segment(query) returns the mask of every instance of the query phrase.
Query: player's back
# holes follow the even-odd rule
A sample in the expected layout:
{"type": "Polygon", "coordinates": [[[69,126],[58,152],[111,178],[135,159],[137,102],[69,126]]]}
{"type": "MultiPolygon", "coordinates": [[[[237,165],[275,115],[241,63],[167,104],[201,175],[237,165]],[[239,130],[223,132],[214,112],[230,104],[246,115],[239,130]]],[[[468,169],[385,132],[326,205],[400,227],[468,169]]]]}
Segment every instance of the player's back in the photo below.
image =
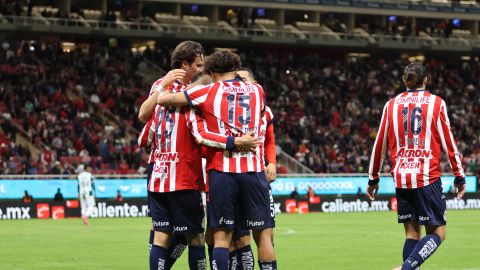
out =
{"type": "MultiPolygon", "coordinates": [[[[392,171],[396,184],[396,188],[419,188],[430,184],[436,181],[440,178],[441,170],[440,165],[441,159],[442,145],[450,157],[450,159],[460,163],[460,159],[454,156],[459,156],[449,125],[445,102],[439,97],[430,93],[429,91],[422,90],[418,91],[407,91],[397,96],[388,102],[386,106],[388,116],[388,139],[392,163],[392,171]]],[[[453,164],[455,172],[458,167],[453,164]]]]}
{"type": "MultiPolygon", "coordinates": [[[[257,136],[262,136],[261,129],[263,112],[265,109],[265,95],[261,86],[257,84],[252,84],[244,82],[238,78],[232,80],[216,82],[202,89],[189,91],[190,102],[194,105],[200,106],[203,113],[208,130],[224,135],[229,136],[239,137],[252,131],[257,136]]],[[[215,169],[220,171],[240,173],[245,172],[259,172],[264,170],[263,153],[263,146],[260,146],[255,153],[249,152],[240,152],[222,151],[210,149],[207,159],[209,165],[208,169],[215,169]]]]}

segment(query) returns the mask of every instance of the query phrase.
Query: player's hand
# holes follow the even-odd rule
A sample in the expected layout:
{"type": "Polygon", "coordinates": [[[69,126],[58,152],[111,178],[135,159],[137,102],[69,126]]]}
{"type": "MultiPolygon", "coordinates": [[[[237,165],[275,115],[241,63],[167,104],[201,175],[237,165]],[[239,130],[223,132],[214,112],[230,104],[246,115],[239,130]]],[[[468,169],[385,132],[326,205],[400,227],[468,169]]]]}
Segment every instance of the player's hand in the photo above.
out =
{"type": "Polygon", "coordinates": [[[457,199],[460,200],[464,195],[466,191],[466,184],[461,184],[463,185],[454,185],[454,193],[458,193],[457,195],[457,199]]]}
{"type": "Polygon", "coordinates": [[[161,83],[162,88],[165,89],[168,85],[172,84],[175,80],[178,80],[183,79],[186,73],[183,69],[176,69],[169,71],[165,77],[163,79],[161,83]]]}
{"type": "Polygon", "coordinates": [[[234,143],[235,147],[241,151],[244,151],[255,152],[257,147],[259,143],[259,141],[258,137],[254,137],[254,132],[250,132],[240,137],[235,137],[234,143]]]}
{"type": "Polygon", "coordinates": [[[374,185],[368,185],[366,190],[367,196],[370,200],[375,200],[375,196],[376,196],[378,192],[379,186],[380,185],[376,184],[374,185]]]}
{"type": "Polygon", "coordinates": [[[272,163],[269,163],[266,168],[265,173],[266,171],[266,176],[268,181],[271,182],[275,181],[276,177],[276,165],[272,163]]]}

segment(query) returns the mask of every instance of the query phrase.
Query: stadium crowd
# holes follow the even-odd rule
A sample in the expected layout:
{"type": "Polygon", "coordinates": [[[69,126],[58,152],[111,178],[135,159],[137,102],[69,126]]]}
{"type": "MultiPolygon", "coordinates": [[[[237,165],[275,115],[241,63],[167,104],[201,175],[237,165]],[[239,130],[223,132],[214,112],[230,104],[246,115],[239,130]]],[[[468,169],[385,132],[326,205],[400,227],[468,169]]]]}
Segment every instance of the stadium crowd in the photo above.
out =
{"type": "MultiPolygon", "coordinates": [[[[144,152],[137,147],[135,130],[143,128],[136,118],[140,104],[147,96],[150,82],[144,77],[147,69],[145,58],[150,59],[163,69],[168,70],[171,47],[166,45],[139,55],[119,46],[93,44],[67,52],[60,47],[58,42],[44,41],[31,45],[24,42],[17,48],[3,47],[0,51],[0,149],[0,172],[5,174],[72,173],[82,163],[89,163],[96,173],[126,173],[143,172],[144,152]],[[16,139],[17,133],[26,138],[40,152],[34,156],[30,147],[16,139]]],[[[244,65],[253,68],[257,81],[265,87],[268,103],[275,115],[276,140],[281,149],[318,173],[348,173],[367,172],[371,150],[384,102],[403,90],[400,77],[407,60],[400,59],[339,57],[326,59],[323,51],[298,51],[241,49],[240,54],[244,65]]],[[[480,63],[476,61],[453,63],[431,58],[426,61],[431,71],[430,90],[444,98],[449,106],[450,119],[467,172],[480,173],[480,141],[476,132],[480,127],[478,116],[480,112],[480,63]]],[[[445,160],[443,171],[450,171],[445,160]]],[[[389,170],[388,161],[384,166],[384,172],[389,170]]]]}
{"type": "Polygon", "coordinates": [[[24,42],[17,48],[10,48],[5,44],[1,55],[0,111],[2,115],[3,142],[4,147],[1,164],[3,173],[71,173],[80,163],[90,163],[97,171],[106,172],[135,173],[142,163],[141,151],[136,143],[136,135],[129,134],[128,127],[137,122],[136,117],[137,99],[148,87],[139,71],[145,69],[141,55],[133,55],[130,50],[111,47],[96,46],[95,44],[66,53],[57,42],[28,43],[24,42]],[[25,146],[14,144],[16,135],[19,130],[39,151],[38,159],[31,155],[25,146]]]}

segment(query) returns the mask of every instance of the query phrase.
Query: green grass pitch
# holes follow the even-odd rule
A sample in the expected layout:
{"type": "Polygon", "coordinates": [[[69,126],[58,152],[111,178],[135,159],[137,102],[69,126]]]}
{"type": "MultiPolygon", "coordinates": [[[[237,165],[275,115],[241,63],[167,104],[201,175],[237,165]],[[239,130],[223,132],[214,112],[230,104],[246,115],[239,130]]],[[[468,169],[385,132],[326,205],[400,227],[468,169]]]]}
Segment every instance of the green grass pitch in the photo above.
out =
{"type": "MultiPolygon", "coordinates": [[[[83,226],[80,219],[54,220],[0,220],[0,269],[18,270],[47,269],[148,269],[147,245],[149,222],[148,218],[119,218],[117,219],[92,219],[88,227],[83,226]]],[[[401,252],[404,239],[402,226],[397,224],[395,213],[391,212],[371,213],[305,214],[282,214],[277,217],[277,227],[275,231],[275,243],[279,268],[284,270],[331,269],[389,269],[401,263],[401,252]]],[[[447,240],[433,256],[422,266],[422,270],[450,270],[457,269],[480,270],[480,211],[450,211],[448,215],[447,240]]],[[[173,269],[187,269],[187,253],[185,253],[173,269]]]]}

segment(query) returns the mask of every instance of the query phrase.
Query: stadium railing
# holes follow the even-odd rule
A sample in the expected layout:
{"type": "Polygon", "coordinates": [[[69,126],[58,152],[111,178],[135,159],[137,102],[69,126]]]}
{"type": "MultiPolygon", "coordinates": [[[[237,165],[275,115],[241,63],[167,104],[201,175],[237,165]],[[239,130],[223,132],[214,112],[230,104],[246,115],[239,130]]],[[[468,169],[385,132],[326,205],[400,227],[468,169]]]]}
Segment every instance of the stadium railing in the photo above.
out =
{"type": "Polygon", "coordinates": [[[0,30],[9,31],[17,31],[19,26],[24,30],[43,32],[44,31],[64,33],[78,33],[71,30],[77,29],[79,34],[91,34],[97,31],[102,32],[109,30],[111,35],[131,36],[158,37],[163,34],[169,36],[181,33],[185,37],[186,35],[223,40],[232,40],[232,36],[240,40],[247,38],[252,41],[265,42],[275,40],[275,42],[298,42],[308,44],[319,44],[349,46],[393,46],[403,48],[407,46],[421,47],[448,46],[458,50],[476,48],[480,47],[480,37],[474,38],[462,38],[424,37],[412,36],[404,37],[374,34],[367,36],[356,33],[338,33],[301,30],[295,31],[279,28],[266,30],[259,28],[233,28],[235,31],[225,27],[212,25],[198,25],[194,28],[188,25],[145,22],[119,22],[96,20],[87,20],[56,18],[31,17],[13,16],[1,16],[0,30]],[[124,31],[126,30],[137,30],[135,31],[124,31]]]}
{"type": "Polygon", "coordinates": [[[314,174],[314,171],[307,167],[297,160],[283,151],[279,151],[277,154],[277,159],[278,163],[284,165],[287,169],[287,171],[292,172],[296,174],[306,174],[304,175],[314,174]]]}

